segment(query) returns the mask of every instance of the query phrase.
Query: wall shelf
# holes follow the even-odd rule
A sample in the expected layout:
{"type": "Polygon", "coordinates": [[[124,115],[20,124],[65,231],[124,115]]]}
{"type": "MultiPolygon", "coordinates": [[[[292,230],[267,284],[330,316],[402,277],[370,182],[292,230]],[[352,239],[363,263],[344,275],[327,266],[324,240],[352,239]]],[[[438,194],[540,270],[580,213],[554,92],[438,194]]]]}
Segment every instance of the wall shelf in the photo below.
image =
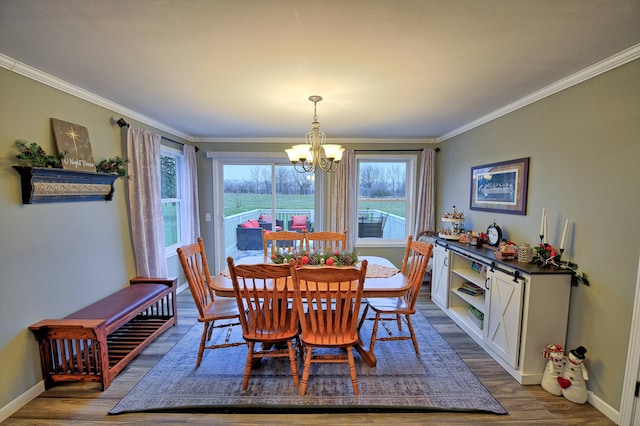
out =
{"type": "Polygon", "coordinates": [[[59,168],[46,168],[13,166],[21,176],[22,192],[22,204],[81,201],[112,200],[114,189],[114,182],[120,175],[67,170],[59,168]]]}

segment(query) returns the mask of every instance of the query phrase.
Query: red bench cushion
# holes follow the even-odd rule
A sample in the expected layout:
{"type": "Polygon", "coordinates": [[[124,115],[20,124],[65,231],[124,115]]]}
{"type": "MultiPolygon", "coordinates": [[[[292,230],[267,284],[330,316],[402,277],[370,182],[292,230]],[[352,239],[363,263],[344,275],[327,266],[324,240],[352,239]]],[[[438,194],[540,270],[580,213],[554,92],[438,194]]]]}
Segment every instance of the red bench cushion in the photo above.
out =
{"type": "Polygon", "coordinates": [[[106,327],[122,318],[128,314],[142,310],[145,304],[151,301],[167,290],[169,287],[162,284],[137,284],[126,287],[90,305],[67,316],[66,319],[102,319],[106,320],[106,327]]]}

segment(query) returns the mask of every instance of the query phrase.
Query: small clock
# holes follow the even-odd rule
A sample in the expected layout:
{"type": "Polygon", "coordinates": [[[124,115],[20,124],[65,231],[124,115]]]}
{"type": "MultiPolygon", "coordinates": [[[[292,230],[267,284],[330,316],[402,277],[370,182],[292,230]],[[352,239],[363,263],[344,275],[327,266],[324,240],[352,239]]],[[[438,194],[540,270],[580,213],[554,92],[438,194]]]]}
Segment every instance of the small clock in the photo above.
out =
{"type": "Polygon", "coordinates": [[[502,231],[500,227],[501,226],[496,225],[495,220],[492,226],[491,224],[487,229],[487,233],[486,234],[489,245],[496,246],[498,246],[502,240],[502,231]]]}

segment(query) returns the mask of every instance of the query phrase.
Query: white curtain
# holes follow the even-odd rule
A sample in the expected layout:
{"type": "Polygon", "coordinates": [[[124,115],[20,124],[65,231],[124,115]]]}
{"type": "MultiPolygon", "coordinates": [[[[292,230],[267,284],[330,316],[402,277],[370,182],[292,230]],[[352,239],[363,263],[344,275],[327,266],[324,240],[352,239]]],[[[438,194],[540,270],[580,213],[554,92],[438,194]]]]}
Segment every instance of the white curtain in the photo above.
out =
{"type": "Polygon", "coordinates": [[[415,240],[420,232],[427,231],[435,231],[435,213],[434,209],[435,195],[434,166],[436,153],[434,149],[424,149],[422,153],[421,165],[420,170],[419,187],[415,227],[413,235],[415,240]]]}
{"type": "Polygon", "coordinates": [[[183,145],[184,163],[183,196],[184,210],[184,229],[186,230],[185,241],[186,244],[194,244],[200,236],[199,207],[198,200],[198,186],[196,152],[195,147],[188,145],[183,145]]]}
{"type": "Polygon", "coordinates": [[[129,183],[129,204],[133,245],[137,275],[145,277],[166,277],[168,273],[166,260],[161,199],[160,136],[149,131],[131,126],[127,133],[127,147],[129,183]]]}
{"type": "Polygon", "coordinates": [[[334,194],[334,204],[331,213],[331,222],[334,227],[334,232],[343,232],[346,228],[347,232],[347,249],[354,249],[357,237],[357,219],[356,204],[355,181],[357,183],[355,154],[354,150],[344,150],[342,159],[334,173],[332,193],[334,194]]]}

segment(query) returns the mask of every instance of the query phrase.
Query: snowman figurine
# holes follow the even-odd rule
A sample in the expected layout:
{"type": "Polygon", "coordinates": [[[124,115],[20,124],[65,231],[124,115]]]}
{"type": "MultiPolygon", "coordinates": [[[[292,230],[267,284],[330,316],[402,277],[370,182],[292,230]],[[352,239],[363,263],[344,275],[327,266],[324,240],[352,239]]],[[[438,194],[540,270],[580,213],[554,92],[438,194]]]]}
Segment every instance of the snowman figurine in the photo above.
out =
{"type": "Polygon", "coordinates": [[[557,378],[561,376],[566,361],[562,346],[557,344],[549,344],[543,354],[544,357],[549,359],[547,363],[542,377],[541,384],[542,388],[552,395],[561,396],[562,394],[562,389],[557,378]]]}
{"type": "Polygon", "coordinates": [[[562,389],[562,395],[571,402],[582,404],[586,402],[588,397],[586,382],[589,378],[585,366],[583,365],[587,349],[582,346],[580,346],[575,349],[571,350],[568,356],[561,376],[557,380],[562,389]]]}

